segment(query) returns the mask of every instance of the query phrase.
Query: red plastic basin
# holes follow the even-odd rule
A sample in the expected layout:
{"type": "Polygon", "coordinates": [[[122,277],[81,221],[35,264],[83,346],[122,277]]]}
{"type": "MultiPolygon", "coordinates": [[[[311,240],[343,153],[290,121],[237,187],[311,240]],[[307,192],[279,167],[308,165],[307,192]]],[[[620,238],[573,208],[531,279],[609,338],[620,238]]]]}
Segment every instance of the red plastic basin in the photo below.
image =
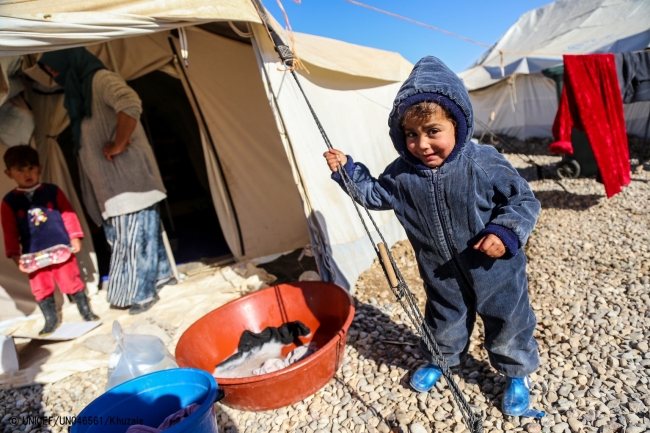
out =
{"type": "MultiPolygon", "coordinates": [[[[222,403],[236,409],[256,411],[269,410],[287,406],[310,396],[327,384],[339,368],[343,358],[347,331],[354,317],[353,299],[345,290],[334,284],[323,282],[297,282],[270,287],[245,296],[220,307],[204,316],[188,328],[180,338],[176,348],[176,360],[180,367],[191,367],[204,370],[212,374],[216,366],[235,352],[243,331],[248,330],[259,332],[269,326],[278,327],[287,322],[299,320],[311,329],[309,337],[299,337],[302,344],[308,344],[313,341],[320,349],[310,356],[284,369],[264,375],[241,378],[216,378],[218,385],[226,393],[222,403]]],[[[293,344],[284,348],[283,356],[297,346],[293,344]]]]}

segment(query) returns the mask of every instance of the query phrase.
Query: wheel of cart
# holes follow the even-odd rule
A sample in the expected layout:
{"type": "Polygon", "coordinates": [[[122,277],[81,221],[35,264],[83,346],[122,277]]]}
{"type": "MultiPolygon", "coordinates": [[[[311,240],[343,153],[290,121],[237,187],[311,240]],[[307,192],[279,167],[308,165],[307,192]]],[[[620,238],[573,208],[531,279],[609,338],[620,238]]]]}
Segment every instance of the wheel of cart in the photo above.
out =
{"type": "Polygon", "coordinates": [[[562,160],[556,164],[556,173],[559,178],[564,179],[575,179],[579,177],[581,173],[581,168],[580,164],[576,159],[569,157],[565,156],[562,160]]]}
{"type": "MultiPolygon", "coordinates": [[[[599,176],[599,169],[596,161],[588,138],[585,133],[576,128],[572,128],[571,142],[573,150],[573,155],[564,155],[562,160],[556,164],[556,173],[559,178],[564,179],[574,179],[581,176],[584,177],[599,176]]],[[[561,99],[563,85],[564,71],[564,65],[559,65],[540,71],[547,77],[553,79],[556,85],[556,94],[559,103],[561,99]]]]}

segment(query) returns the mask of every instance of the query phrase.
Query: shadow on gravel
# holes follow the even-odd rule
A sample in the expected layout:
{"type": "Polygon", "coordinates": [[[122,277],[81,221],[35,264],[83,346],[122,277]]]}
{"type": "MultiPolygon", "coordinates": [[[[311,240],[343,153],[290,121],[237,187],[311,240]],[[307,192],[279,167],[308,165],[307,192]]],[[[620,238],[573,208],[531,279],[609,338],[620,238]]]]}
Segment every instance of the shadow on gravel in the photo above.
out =
{"type": "MultiPolygon", "coordinates": [[[[400,377],[399,381],[402,387],[411,390],[409,383],[411,372],[425,362],[419,350],[419,336],[415,333],[405,324],[397,324],[378,306],[362,303],[357,300],[357,312],[352,328],[360,333],[347,343],[355,348],[362,357],[373,360],[378,368],[383,364],[407,369],[408,373],[400,377]],[[367,333],[369,338],[372,332],[378,333],[373,342],[361,337],[361,332],[367,333]]],[[[475,358],[472,354],[467,354],[460,365],[451,368],[456,380],[464,379],[465,384],[478,384],[480,390],[478,394],[483,396],[488,404],[499,408],[504,385],[506,380],[492,368],[488,361],[475,358]]],[[[435,386],[440,393],[449,387],[444,378],[435,386]]],[[[479,319],[475,326],[483,327],[479,319]]],[[[468,393],[464,391],[466,398],[468,393]]]]}
{"type": "Polygon", "coordinates": [[[388,315],[376,306],[363,303],[357,300],[356,304],[357,312],[351,327],[359,333],[351,334],[347,344],[355,348],[361,357],[375,361],[377,366],[383,364],[409,369],[416,364],[416,358],[422,359],[418,349],[419,341],[419,336],[412,331],[405,323],[400,324],[394,323],[388,315]]]}
{"type": "Polygon", "coordinates": [[[386,417],[382,416],[377,407],[365,401],[362,396],[342,379],[335,376],[335,379],[352,397],[356,403],[355,409],[361,413],[365,412],[369,412],[390,428],[390,433],[405,433],[396,422],[396,418],[392,413],[386,417]]]}
{"type": "Polygon", "coordinates": [[[570,193],[563,191],[539,191],[535,193],[535,197],[540,201],[542,208],[568,209],[580,211],[582,210],[586,210],[598,204],[599,200],[605,197],[604,195],[594,194],[589,194],[585,195],[570,193]]]}
{"type": "Polygon", "coordinates": [[[548,164],[546,165],[542,165],[536,166],[530,165],[524,168],[516,168],[516,169],[520,176],[524,178],[526,181],[530,182],[548,179],[550,180],[559,178],[556,174],[556,168],[555,164],[548,164]]]}

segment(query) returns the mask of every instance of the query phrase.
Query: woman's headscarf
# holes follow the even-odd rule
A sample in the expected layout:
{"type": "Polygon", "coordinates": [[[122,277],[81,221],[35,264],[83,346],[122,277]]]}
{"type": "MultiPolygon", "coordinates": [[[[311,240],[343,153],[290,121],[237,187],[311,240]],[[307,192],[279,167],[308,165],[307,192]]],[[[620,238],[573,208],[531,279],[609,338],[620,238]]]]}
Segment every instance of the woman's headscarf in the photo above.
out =
{"type": "Polygon", "coordinates": [[[96,71],[106,68],[102,61],[82,47],[44,53],[38,62],[59,73],[53,80],[65,90],[64,107],[67,111],[71,122],[74,145],[74,156],[78,154],[81,145],[80,140],[80,128],[83,118],[91,116],[92,96],[92,79],[96,71]]]}

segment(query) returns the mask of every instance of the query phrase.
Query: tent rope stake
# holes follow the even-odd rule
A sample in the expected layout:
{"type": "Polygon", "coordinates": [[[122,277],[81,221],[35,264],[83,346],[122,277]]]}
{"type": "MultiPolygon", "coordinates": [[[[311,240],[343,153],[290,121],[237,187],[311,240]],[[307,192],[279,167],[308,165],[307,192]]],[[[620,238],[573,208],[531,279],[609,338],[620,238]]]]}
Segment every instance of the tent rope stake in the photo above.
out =
{"type": "MultiPolygon", "coordinates": [[[[351,198],[358,215],[381,264],[389,286],[395,296],[432,356],[434,362],[441,369],[453,397],[461,412],[462,417],[469,430],[473,433],[483,433],[482,414],[478,411],[474,411],[462,393],[429,327],[425,322],[414,295],[410,290],[395,261],[378,226],[363,201],[360,193],[343,167],[339,164],[338,171],[343,181],[346,191],[351,198]],[[360,204],[380,239],[380,243],[375,241],[364,217],[359,208],[360,204]]],[[[319,119],[301,85],[295,70],[292,68],[294,56],[289,47],[285,45],[277,34],[268,23],[266,14],[260,13],[262,21],[283,63],[287,66],[304,98],[317,126],[328,149],[334,149],[319,119]]],[[[256,4],[259,12],[263,11],[261,4],[256,4]]],[[[253,0],[255,4],[260,0],[253,0]]]]}

